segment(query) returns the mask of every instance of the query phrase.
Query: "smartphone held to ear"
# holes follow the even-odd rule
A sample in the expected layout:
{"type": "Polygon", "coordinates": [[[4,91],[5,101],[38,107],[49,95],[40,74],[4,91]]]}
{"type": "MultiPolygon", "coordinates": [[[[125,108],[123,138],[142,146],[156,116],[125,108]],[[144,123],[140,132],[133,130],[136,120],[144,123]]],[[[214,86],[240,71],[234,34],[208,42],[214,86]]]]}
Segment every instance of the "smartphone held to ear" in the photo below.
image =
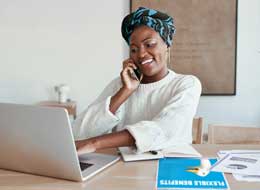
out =
{"type": "Polygon", "coordinates": [[[134,69],[134,73],[135,73],[137,79],[140,81],[141,77],[141,73],[139,69],[137,68],[138,69],[134,69]]]}

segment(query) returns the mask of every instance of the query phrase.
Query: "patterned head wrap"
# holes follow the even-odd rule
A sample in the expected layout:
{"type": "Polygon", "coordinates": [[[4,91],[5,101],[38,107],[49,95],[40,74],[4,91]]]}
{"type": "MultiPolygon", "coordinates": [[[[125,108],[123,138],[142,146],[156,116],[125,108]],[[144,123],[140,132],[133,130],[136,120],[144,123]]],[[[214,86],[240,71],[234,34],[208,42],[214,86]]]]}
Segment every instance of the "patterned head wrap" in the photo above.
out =
{"type": "Polygon", "coordinates": [[[123,37],[129,45],[130,39],[130,37],[133,32],[135,28],[141,25],[145,25],[153,29],[157,32],[158,32],[161,37],[168,47],[172,45],[172,42],[173,34],[175,34],[175,30],[173,18],[166,14],[152,9],[141,7],[139,7],[136,11],[126,16],[123,20],[121,28],[121,32],[123,37]]]}

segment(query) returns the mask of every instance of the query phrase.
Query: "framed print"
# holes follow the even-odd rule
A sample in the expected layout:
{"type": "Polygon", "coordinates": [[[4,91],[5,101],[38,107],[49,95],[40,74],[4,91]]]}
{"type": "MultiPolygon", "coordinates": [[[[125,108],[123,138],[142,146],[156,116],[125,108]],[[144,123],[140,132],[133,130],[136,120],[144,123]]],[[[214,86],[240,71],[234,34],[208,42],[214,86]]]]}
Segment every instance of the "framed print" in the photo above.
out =
{"type": "Polygon", "coordinates": [[[202,95],[236,95],[236,58],[237,4],[237,0],[130,0],[130,6],[131,12],[141,6],[159,10],[173,16],[176,29],[176,33],[173,38],[173,45],[171,48],[171,60],[168,67],[178,73],[195,75],[199,78],[202,84],[202,95]]]}

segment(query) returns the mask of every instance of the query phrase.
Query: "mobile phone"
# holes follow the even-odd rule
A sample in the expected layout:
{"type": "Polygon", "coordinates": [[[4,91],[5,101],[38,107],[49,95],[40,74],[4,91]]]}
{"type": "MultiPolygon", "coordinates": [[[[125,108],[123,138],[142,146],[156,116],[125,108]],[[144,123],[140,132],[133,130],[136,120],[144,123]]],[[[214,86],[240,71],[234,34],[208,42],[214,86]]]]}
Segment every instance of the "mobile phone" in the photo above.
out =
{"type": "Polygon", "coordinates": [[[134,72],[138,80],[140,81],[141,77],[141,73],[139,69],[137,68],[138,69],[134,69],[134,72]]]}

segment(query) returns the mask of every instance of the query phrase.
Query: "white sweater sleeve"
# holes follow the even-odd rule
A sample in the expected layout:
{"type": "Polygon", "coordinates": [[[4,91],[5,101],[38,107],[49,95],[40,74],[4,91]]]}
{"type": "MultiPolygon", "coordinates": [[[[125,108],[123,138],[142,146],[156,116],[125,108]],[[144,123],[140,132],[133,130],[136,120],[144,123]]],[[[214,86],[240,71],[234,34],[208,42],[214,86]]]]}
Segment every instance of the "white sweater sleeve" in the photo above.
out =
{"type": "Polygon", "coordinates": [[[200,82],[196,77],[192,76],[186,76],[179,84],[177,89],[173,89],[171,98],[170,98],[165,107],[161,110],[159,114],[150,121],[141,121],[135,124],[126,126],[127,129],[135,139],[136,146],[137,148],[137,152],[145,152],[151,150],[159,150],[173,145],[192,142],[192,123],[194,115],[195,115],[201,92],[201,86],[200,82]]]}
{"type": "Polygon", "coordinates": [[[122,108],[123,110],[123,105],[121,105],[114,115],[109,109],[110,102],[111,98],[116,92],[120,87],[121,83],[119,78],[118,78],[114,80],[103,90],[103,91],[99,97],[91,104],[87,107],[87,109],[80,114],[73,124],[73,129],[72,127],[74,138],[77,140],[84,139],[104,134],[110,132],[120,121],[122,116],[121,111],[122,108]]]}

